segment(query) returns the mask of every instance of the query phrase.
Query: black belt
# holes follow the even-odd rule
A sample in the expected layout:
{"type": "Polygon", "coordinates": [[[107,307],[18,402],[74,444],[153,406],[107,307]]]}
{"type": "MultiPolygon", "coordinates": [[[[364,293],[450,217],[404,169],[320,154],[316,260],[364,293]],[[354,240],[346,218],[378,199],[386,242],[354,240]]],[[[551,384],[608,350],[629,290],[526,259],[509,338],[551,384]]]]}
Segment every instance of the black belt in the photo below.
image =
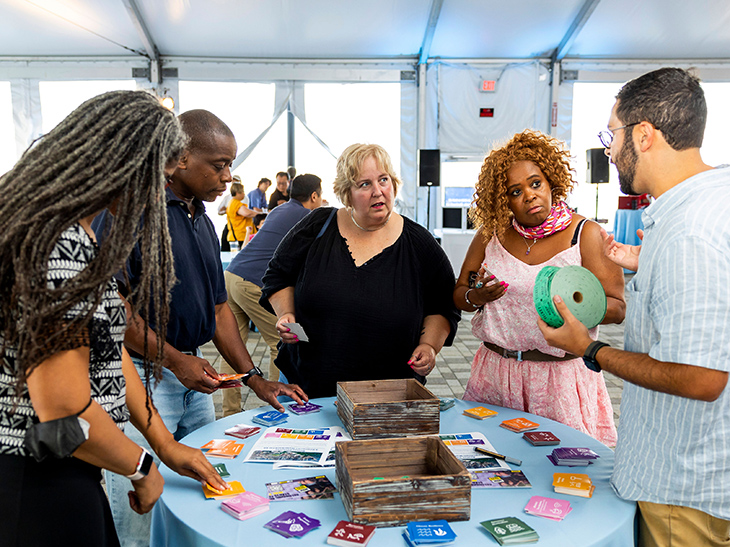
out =
{"type": "Polygon", "coordinates": [[[565,361],[579,358],[572,354],[565,353],[567,354],[563,357],[559,357],[544,353],[538,350],[529,350],[525,351],[513,350],[507,350],[495,344],[487,342],[483,342],[483,345],[488,349],[498,354],[504,358],[511,358],[517,360],[518,362],[525,361],[565,361]]]}

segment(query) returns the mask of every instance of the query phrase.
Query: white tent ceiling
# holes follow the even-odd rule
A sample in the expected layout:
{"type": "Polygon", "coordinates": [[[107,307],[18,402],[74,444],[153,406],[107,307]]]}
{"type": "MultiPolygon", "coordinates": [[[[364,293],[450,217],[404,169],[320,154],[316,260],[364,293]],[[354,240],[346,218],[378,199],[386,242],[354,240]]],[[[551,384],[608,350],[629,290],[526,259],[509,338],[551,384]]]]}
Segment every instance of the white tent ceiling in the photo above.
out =
{"type": "Polygon", "coordinates": [[[423,52],[430,58],[484,59],[549,57],[557,50],[558,58],[645,59],[727,59],[730,55],[730,2],[724,0],[513,0],[238,0],[3,0],[0,4],[0,59],[43,56],[86,57],[137,57],[136,51],[155,57],[154,46],[163,60],[178,57],[257,59],[352,59],[417,58],[423,52]]]}

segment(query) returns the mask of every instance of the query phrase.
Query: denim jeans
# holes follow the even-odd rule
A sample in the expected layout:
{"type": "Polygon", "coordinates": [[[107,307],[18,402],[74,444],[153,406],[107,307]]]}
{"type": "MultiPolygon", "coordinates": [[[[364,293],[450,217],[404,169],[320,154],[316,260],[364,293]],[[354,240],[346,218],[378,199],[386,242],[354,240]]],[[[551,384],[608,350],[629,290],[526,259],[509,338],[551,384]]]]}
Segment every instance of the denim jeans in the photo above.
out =
{"type": "MultiPolygon", "coordinates": [[[[163,368],[162,379],[152,392],[153,401],[166,427],[173,435],[175,439],[179,440],[191,432],[215,420],[215,411],[212,396],[191,390],[183,386],[172,372],[163,368]]],[[[113,518],[122,547],[149,547],[150,537],[151,512],[144,515],[137,514],[130,508],[127,492],[133,489],[128,478],[105,470],[105,480],[113,518]]],[[[159,466],[160,462],[141,433],[130,422],[125,428],[125,434],[132,440],[149,451],[155,458],[155,463],[159,466]]],[[[133,358],[134,363],[144,383],[144,373],[141,360],[133,358]]],[[[198,356],[202,358],[202,354],[198,349],[198,356]]]]}

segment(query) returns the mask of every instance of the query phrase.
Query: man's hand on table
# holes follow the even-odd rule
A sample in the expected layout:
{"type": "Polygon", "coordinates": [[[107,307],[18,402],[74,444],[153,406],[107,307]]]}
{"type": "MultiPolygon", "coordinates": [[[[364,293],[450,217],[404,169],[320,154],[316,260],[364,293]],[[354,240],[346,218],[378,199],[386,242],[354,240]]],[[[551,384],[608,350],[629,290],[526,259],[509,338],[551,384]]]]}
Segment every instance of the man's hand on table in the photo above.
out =
{"type": "Polygon", "coordinates": [[[251,388],[260,399],[268,403],[277,410],[281,412],[286,411],[276,397],[285,395],[292,398],[296,403],[301,405],[309,400],[308,397],[298,385],[294,384],[284,384],[280,382],[269,381],[259,376],[252,376],[248,381],[247,386],[251,388]]]}

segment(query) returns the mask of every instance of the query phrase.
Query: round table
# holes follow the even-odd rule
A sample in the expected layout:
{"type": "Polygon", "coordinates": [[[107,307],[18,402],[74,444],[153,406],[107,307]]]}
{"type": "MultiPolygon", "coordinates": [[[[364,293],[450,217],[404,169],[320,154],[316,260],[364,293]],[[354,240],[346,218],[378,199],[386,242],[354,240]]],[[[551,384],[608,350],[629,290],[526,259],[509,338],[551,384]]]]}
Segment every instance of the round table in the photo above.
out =
{"type": "MultiPolygon", "coordinates": [[[[499,545],[478,522],[509,516],[519,518],[536,530],[540,537],[539,546],[570,547],[607,546],[624,547],[634,545],[635,504],[618,498],[609,483],[613,462],[613,451],[590,437],[564,425],[535,415],[490,405],[482,405],[497,411],[498,415],[482,421],[464,416],[462,411],[480,404],[457,400],[456,405],[440,414],[440,433],[482,432],[500,453],[523,460],[523,466],[510,465],[514,469],[522,469],[533,488],[472,489],[471,521],[449,523],[457,535],[456,545],[499,545]],[[501,421],[517,417],[525,417],[540,424],[539,430],[552,432],[560,438],[562,447],[589,447],[601,456],[596,463],[585,467],[556,467],[546,457],[555,446],[533,446],[520,435],[498,426],[501,421]],[[551,485],[554,472],[571,472],[589,474],[596,489],[591,499],[554,493],[551,485]],[[523,509],[532,495],[537,495],[568,500],[573,510],[561,523],[524,513],[523,509]]],[[[165,480],[164,492],[153,509],[151,546],[232,546],[315,545],[322,545],[339,520],[348,520],[338,492],[331,500],[271,502],[269,511],[245,521],[239,521],[223,512],[219,500],[205,500],[200,484],[190,479],[179,476],[163,466],[161,472],[165,480]],[[321,527],[310,532],[300,540],[286,539],[262,526],[286,510],[302,512],[321,521],[321,527]]],[[[273,471],[271,463],[244,463],[243,459],[262,433],[243,441],[224,435],[224,430],[238,423],[252,424],[251,417],[272,408],[263,407],[221,419],[190,434],[181,441],[188,446],[199,447],[213,438],[229,438],[246,444],[242,454],[233,460],[210,458],[211,463],[225,463],[231,475],[225,480],[239,480],[245,489],[266,497],[266,483],[314,476],[324,474],[336,485],[335,468],[324,470],[315,468],[273,471]]],[[[302,416],[289,413],[289,419],[278,427],[310,428],[342,425],[337,415],[333,397],[313,401],[324,406],[320,412],[302,416]]],[[[378,528],[368,546],[406,546],[405,540],[401,537],[404,527],[378,528]]]]}

